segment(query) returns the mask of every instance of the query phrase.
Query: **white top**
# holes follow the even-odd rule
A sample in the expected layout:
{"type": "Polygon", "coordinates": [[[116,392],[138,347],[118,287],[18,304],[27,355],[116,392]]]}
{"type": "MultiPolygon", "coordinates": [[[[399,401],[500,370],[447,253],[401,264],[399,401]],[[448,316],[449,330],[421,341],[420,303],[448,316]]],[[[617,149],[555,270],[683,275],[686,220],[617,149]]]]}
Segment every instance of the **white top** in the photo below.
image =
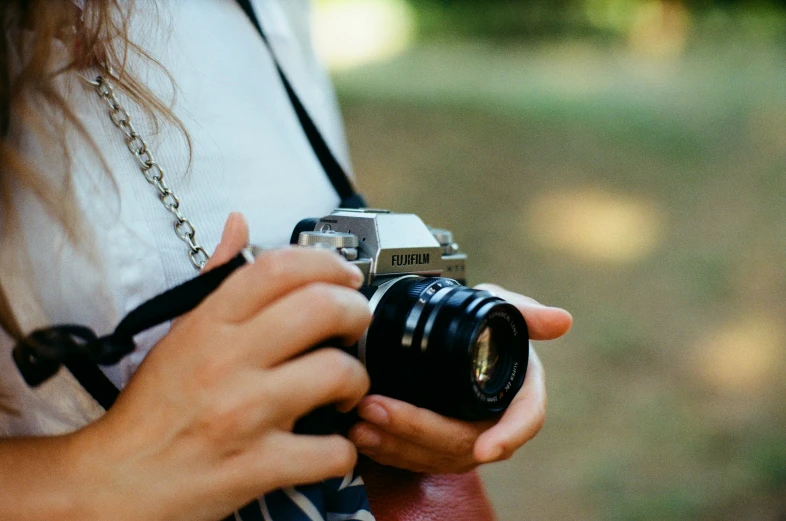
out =
{"type": "MultiPolygon", "coordinates": [[[[156,135],[131,101],[118,94],[155,157],[166,172],[166,180],[181,202],[181,209],[196,227],[198,241],[210,252],[216,247],[229,212],[242,211],[248,219],[252,243],[264,246],[285,245],[295,224],[304,217],[326,215],[340,202],[303,133],[267,49],[249,20],[233,0],[180,1],[176,0],[138,0],[130,36],[163,65],[175,80],[174,112],[184,123],[193,144],[193,160],[188,174],[188,146],[177,129],[165,122],[156,135]]],[[[188,248],[173,232],[173,219],[158,200],[157,191],[142,178],[137,162],[126,147],[122,134],[109,120],[106,103],[74,74],[61,79],[72,107],[98,145],[112,171],[108,176],[90,149],[73,139],[73,186],[89,247],[75,250],[66,240],[62,229],[31,194],[16,189],[14,197],[23,235],[3,244],[0,253],[0,277],[25,330],[48,324],[71,323],[88,325],[100,335],[109,333],[124,315],[144,301],[197,274],[187,258],[188,248]]],[[[309,34],[308,0],[252,0],[258,16],[286,74],[339,160],[347,163],[341,125],[330,85],[312,50],[309,34]]],[[[68,432],[101,415],[101,410],[65,370],[33,392],[24,384],[10,358],[12,342],[0,331],[0,390],[21,413],[15,416],[0,411],[0,435],[68,432]]],[[[43,149],[23,128],[15,130],[20,147],[56,187],[62,186],[64,159],[43,149]]],[[[105,372],[121,388],[153,344],[168,330],[163,326],[136,337],[138,351],[105,372]]],[[[130,64],[140,79],[165,101],[173,100],[171,85],[163,73],[138,59],[130,64]]]]}

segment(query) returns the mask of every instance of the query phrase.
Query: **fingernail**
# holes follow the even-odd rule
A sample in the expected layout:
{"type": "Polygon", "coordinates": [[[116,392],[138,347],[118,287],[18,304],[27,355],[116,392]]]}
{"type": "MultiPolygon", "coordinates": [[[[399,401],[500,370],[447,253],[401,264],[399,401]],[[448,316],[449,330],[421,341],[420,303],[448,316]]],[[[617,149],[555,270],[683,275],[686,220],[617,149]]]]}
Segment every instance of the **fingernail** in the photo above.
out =
{"type": "Polygon", "coordinates": [[[358,438],[355,442],[355,444],[358,448],[365,449],[373,449],[379,447],[381,444],[381,437],[379,433],[371,429],[367,429],[363,428],[358,438]]]}
{"type": "Polygon", "coordinates": [[[352,281],[355,287],[358,288],[363,285],[364,281],[365,281],[365,277],[363,273],[360,268],[353,264],[349,263],[347,265],[352,277],[352,281]]]}
{"type": "Polygon", "coordinates": [[[228,217],[225,224],[222,234],[221,239],[222,242],[230,235],[233,229],[237,226],[238,219],[243,216],[238,212],[232,212],[228,217]]]}
{"type": "Polygon", "coordinates": [[[386,425],[389,420],[389,414],[384,408],[377,404],[372,403],[363,407],[359,411],[359,416],[364,419],[372,423],[379,425],[386,425]]]}

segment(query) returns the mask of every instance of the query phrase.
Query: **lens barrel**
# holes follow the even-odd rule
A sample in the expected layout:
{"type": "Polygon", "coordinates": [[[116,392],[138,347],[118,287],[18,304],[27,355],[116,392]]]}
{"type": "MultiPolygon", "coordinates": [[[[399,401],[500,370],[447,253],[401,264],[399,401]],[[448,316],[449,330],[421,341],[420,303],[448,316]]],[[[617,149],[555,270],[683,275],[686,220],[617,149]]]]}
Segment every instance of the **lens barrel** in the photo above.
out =
{"type": "Polygon", "coordinates": [[[360,343],[358,357],[365,362],[372,384],[371,392],[394,397],[448,416],[471,420],[491,417],[505,410],[523,383],[529,355],[528,329],[524,318],[515,307],[489,292],[468,288],[451,279],[434,277],[404,276],[381,281],[361,290],[371,300],[374,318],[365,337],[360,343]]]}

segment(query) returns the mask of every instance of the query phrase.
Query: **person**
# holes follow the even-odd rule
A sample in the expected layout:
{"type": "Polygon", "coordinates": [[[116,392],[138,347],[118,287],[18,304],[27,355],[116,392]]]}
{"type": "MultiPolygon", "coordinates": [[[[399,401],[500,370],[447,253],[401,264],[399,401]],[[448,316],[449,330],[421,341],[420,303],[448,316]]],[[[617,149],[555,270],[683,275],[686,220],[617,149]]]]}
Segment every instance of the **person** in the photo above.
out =
{"type": "MultiPolygon", "coordinates": [[[[359,362],[339,349],[308,350],[328,337],[353,343],[370,324],[368,303],[357,290],[362,280],[359,270],[331,252],[284,246],[295,223],[304,217],[327,214],[340,203],[299,124],[275,67],[271,49],[340,163],[348,164],[339,118],[329,81],[312,50],[308,34],[308,0],[254,0],[252,5],[270,40],[268,49],[239,5],[229,1],[180,2],[171,0],[7,0],[0,9],[4,38],[0,53],[0,210],[3,217],[0,232],[0,496],[0,519],[53,519],[218,520],[267,492],[347,474],[355,466],[358,451],[383,464],[421,472],[461,472],[509,457],[539,431],[546,416],[543,368],[533,350],[524,386],[499,421],[464,422],[379,395],[367,396],[368,376],[359,362]],[[11,359],[11,349],[28,331],[53,324],[80,324],[108,333],[124,315],[144,301],[197,274],[187,247],[173,229],[172,213],[161,205],[176,199],[198,249],[212,252],[207,271],[227,261],[248,243],[277,247],[234,273],[187,316],[137,335],[135,352],[101,371],[122,391],[106,414],[65,369],[36,389],[26,385],[11,359]],[[149,168],[153,157],[169,192],[162,194],[145,181],[140,165],[94,84],[99,74],[106,78],[146,148],[149,168]],[[345,411],[356,408],[361,419],[345,437],[293,434],[294,421],[326,403],[345,411]]],[[[533,340],[558,338],[570,328],[571,315],[495,286],[486,286],[517,306],[526,317],[533,340]]]]}

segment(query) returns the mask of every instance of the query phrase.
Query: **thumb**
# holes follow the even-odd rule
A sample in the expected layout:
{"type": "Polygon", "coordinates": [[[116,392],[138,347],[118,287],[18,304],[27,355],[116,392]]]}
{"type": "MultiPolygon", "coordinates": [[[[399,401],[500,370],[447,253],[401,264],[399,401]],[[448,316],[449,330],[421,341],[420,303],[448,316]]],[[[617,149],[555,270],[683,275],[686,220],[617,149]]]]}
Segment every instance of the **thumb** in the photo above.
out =
{"type": "Polygon", "coordinates": [[[205,266],[202,271],[203,273],[223,264],[227,262],[237,255],[242,248],[246,247],[249,241],[249,234],[248,225],[246,220],[242,213],[234,212],[229,215],[224,228],[220,242],[205,266]]]}
{"type": "MultiPolygon", "coordinates": [[[[202,269],[200,273],[204,273],[225,263],[232,259],[238,252],[248,244],[249,238],[249,232],[247,222],[242,214],[238,212],[233,212],[229,216],[225,224],[221,239],[213,254],[202,269]]],[[[172,328],[176,327],[181,321],[182,316],[172,321],[172,328]]]]}

